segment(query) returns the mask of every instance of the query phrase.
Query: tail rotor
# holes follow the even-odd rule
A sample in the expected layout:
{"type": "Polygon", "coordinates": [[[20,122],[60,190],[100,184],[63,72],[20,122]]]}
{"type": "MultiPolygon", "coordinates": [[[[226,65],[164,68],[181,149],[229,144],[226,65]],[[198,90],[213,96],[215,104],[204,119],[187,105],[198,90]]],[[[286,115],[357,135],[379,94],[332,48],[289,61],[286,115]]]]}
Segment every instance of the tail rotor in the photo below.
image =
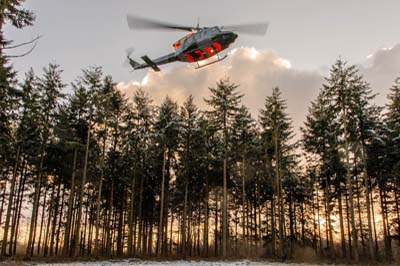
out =
{"type": "Polygon", "coordinates": [[[132,47],[130,47],[125,50],[126,58],[124,62],[123,63],[123,67],[126,68],[130,67],[131,66],[130,63],[131,58],[130,57],[132,53],[133,53],[135,49],[132,47]]]}

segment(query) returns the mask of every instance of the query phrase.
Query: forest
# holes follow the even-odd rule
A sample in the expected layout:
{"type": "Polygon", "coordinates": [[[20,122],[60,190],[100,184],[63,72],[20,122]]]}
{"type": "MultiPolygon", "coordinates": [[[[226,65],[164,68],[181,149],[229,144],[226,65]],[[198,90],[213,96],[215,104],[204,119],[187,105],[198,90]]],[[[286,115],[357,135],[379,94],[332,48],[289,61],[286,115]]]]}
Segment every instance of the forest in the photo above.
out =
{"type": "Polygon", "coordinates": [[[19,81],[7,51],[15,45],[2,34],[6,22],[20,29],[33,24],[35,15],[22,7],[23,0],[8,0],[0,4],[0,257],[22,257],[26,259],[47,257],[104,258],[138,257],[145,258],[265,258],[283,261],[313,258],[349,262],[398,261],[400,253],[400,78],[394,80],[385,106],[375,105],[373,89],[354,66],[339,58],[331,67],[317,98],[310,103],[306,119],[297,136],[287,111],[287,105],[278,87],[265,89],[271,91],[257,117],[253,117],[249,109],[243,105],[240,85],[223,78],[212,83],[204,100],[208,108],[201,111],[194,103],[194,97],[189,97],[180,105],[167,96],[162,103],[155,104],[144,88],[136,90],[132,99],[128,99],[116,88],[116,82],[99,67],[94,66],[86,69],[69,85],[62,78],[62,67],[52,62],[41,70],[30,70],[19,81]]]}

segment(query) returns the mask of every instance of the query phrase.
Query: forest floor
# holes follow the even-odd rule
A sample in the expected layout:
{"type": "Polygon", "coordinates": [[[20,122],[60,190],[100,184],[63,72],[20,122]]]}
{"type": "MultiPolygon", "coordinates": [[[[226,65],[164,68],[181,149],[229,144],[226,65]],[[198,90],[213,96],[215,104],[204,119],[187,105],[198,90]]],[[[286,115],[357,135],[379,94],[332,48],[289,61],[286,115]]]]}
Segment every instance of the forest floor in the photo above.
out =
{"type": "MultiPolygon", "coordinates": [[[[325,261],[303,262],[288,261],[284,263],[263,259],[257,260],[249,260],[245,259],[241,260],[170,260],[145,260],[133,258],[135,259],[121,259],[99,260],[66,261],[52,260],[25,261],[21,260],[10,260],[0,261],[0,266],[193,266],[267,266],[281,266],[285,265],[296,266],[325,266],[330,265],[341,266],[348,266],[352,264],[344,262],[329,263],[325,261]]],[[[381,265],[400,266],[400,260],[392,263],[379,262],[371,263],[363,262],[358,265],[381,265]]]]}
{"type": "Polygon", "coordinates": [[[284,265],[299,266],[303,266],[310,265],[308,266],[327,265],[332,265],[334,264],[318,263],[313,264],[307,263],[286,263],[274,262],[265,260],[253,261],[249,260],[227,261],[211,261],[195,260],[159,261],[154,261],[134,259],[127,259],[125,260],[110,260],[98,261],[66,262],[38,262],[6,261],[0,262],[0,266],[69,266],[187,266],[191,265],[196,266],[280,266],[284,265]]]}

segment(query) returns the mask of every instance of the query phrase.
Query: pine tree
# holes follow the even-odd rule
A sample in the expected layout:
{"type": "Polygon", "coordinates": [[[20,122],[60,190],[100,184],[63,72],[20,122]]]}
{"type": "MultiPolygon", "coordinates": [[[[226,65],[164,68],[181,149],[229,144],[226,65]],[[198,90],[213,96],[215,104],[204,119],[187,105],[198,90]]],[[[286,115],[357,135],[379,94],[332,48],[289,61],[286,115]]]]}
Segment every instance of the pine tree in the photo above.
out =
{"type": "Polygon", "coordinates": [[[389,168],[393,172],[390,174],[394,177],[399,177],[399,172],[400,166],[398,162],[400,162],[400,155],[399,151],[400,139],[400,78],[397,78],[397,83],[393,85],[390,89],[390,93],[388,96],[389,102],[387,105],[387,112],[385,115],[385,121],[388,131],[387,135],[388,141],[387,145],[389,149],[388,152],[388,156],[391,160],[389,168]]]}
{"type": "MultiPolygon", "coordinates": [[[[11,211],[14,194],[14,188],[16,184],[17,172],[21,171],[21,179],[23,170],[19,170],[20,161],[24,158],[28,159],[30,163],[35,163],[36,156],[39,151],[36,147],[40,146],[39,140],[40,138],[40,128],[37,122],[40,116],[39,92],[36,85],[36,77],[31,69],[26,75],[24,83],[21,86],[22,90],[20,119],[15,136],[15,142],[17,153],[15,159],[15,163],[13,171],[13,178],[9,195],[9,202],[7,208],[5,227],[5,231],[3,237],[3,244],[7,242],[11,211]]],[[[15,233],[15,229],[18,225],[15,220],[18,219],[15,209],[12,221],[9,249],[9,255],[12,255],[13,243],[13,238],[15,233]]],[[[4,256],[6,253],[5,249],[7,245],[3,245],[2,252],[4,256]]],[[[18,201],[15,205],[21,205],[18,201]]]]}
{"type": "Polygon", "coordinates": [[[45,176],[45,171],[44,167],[45,161],[46,151],[51,132],[51,130],[54,126],[59,103],[59,99],[63,97],[62,91],[65,85],[62,81],[61,76],[62,71],[58,65],[50,63],[48,67],[43,69],[44,72],[43,77],[38,79],[38,90],[41,92],[40,95],[41,116],[38,122],[41,124],[40,149],[38,156],[40,158],[37,165],[37,175],[35,181],[34,194],[34,198],[29,232],[28,243],[26,253],[26,257],[29,258],[33,255],[33,248],[35,240],[35,231],[37,219],[42,182],[45,176]]]}
{"type": "Polygon", "coordinates": [[[80,241],[81,228],[81,220],[83,204],[84,188],[86,184],[88,167],[88,160],[90,143],[93,119],[94,119],[94,96],[97,94],[101,87],[102,72],[100,68],[92,68],[94,69],[84,70],[83,75],[77,80],[73,86],[77,90],[81,90],[85,91],[86,95],[86,100],[84,108],[87,113],[81,114],[87,117],[81,117],[82,121],[84,119],[87,127],[86,132],[85,147],[85,151],[83,169],[81,187],[79,192],[78,205],[78,209],[74,231],[71,250],[73,256],[78,256],[78,249],[80,241]]]}
{"type": "MultiPolygon", "coordinates": [[[[182,124],[180,132],[180,164],[181,166],[179,170],[183,179],[177,181],[177,189],[184,192],[183,206],[182,231],[182,253],[185,259],[187,252],[187,217],[189,185],[192,187],[195,180],[198,180],[201,176],[197,177],[196,175],[199,174],[198,167],[199,160],[197,159],[195,138],[196,130],[198,130],[198,111],[193,102],[193,97],[189,96],[181,109],[181,116],[182,124]],[[180,186],[178,184],[183,184],[183,188],[180,186]]],[[[191,188],[191,196],[194,192],[191,188]]]]}
{"type": "MultiPolygon", "coordinates": [[[[254,143],[257,135],[255,122],[247,108],[243,104],[235,115],[233,127],[234,130],[231,143],[231,159],[232,157],[234,162],[232,165],[238,164],[241,166],[237,170],[240,180],[237,181],[238,185],[236,186],[238,190],[238,194],[242,196],[237,204],[242,204],[242,235],[244,243],[246,257],[248,254],[248,240],[249,236],[247,236],[246,231],[248,226],[246,224],[246,209],[248,209],[246,195],[246,184],[250,179],[248,168],[253,164],[254,155],[255,151],[254,143]]],[[[260,183],[257,181],[257,191],[260,191],[260,183]]],[[[259,201],[256,203],[260,205],[259,201]]]]}
{"type": "Polygon", "coordinates": [[[99,255],[99,245],[100,219],[101,205],[103,185],[104,175],[105,161],[107,140],[109,137],[109,132],[108,125],[110,124],[111,116],[110,111],[111,107],[110,98],[113,91],[115,87],[111,78],[112,77],[108,76],[103,79],[103,84],[100,88],[97,96],[95,99],[95,103],[97,107],[95,119],[96,124],[98,124],[100,129],[97,132],[97,137],[101,143],[100,168],[100,175],[98,183],[97,196],[96,202],[95,233],[94,242],[95,240],[95,247],[94,254],[97,258],[99,255]]]}
{"type": "MultiPolygon", "coordinates": [[[[17,121],[17,112],[19,105],[19,100],[22,94],[17,88],[16,73],[12,68],[7,57],[3,51],[11,42],[4,37],[3,32],[3,28],[6,23],[10,23],[13,27],[21,29],[26,26],[32,25],[34,18],[33,13],[20,7],[25,1],[17,0],[11,1],[2,1],[0,5],[0,172],[1,170],[0,180],[7,180],[9,175],[8,170],[14,164],[11,185],[12,188],[16,177],[19,157],[21,153],[19,144],[14,145],[15,135],[15,129],[18,125],[13,121],[17,121]]],[[[8,207],[6,219],[5,233],[3,237],[3,243],[1,253],[2,256],[6,255],[6,249],[8,234],[9,220],[10,222],[11,207],[8,207]]],[[[9,203],[12,203],[13,190],[10,192],[9,203]]]]}
{"type": "Polygon", "coordinates": [[[399,201],[394,199],[394,208],[396,211],[396,219],[393,219],[392,225],[390,223],[389,214],[390,216],[389,209],[391,199],[388,195],[391,190],[394,195],[394,198],[398,199],[400,195],[400,151],[400,87],[399,78],[397,78],[395,83],[390,89],[390,94],[388,95],[389,103],[386,105],[387,111],[384,115],[381,138],[377,137],[379,149],[375,146],[370,148],[372,155],[370,160],[378,171],[377,176],[380,195],[380,203],[382,211],[382,219],[384,236],[385,254],[387,260],[393,260],[392,247],[389,227],[392,226],[396,226],[397,234],[400,235],[400,228],[399,201]],[[371,158],[378,157],[384,159],[381,161],[377,161],[371,158]],[[376,152],[380,150],[380,154],[376,152]]]}
{"type": "MultiPolygon", "coordinates": [[[[144,254],[146,250],[146,240],[143,236],[144,224],[143,218],[144,214],[146,195],[148,195],[147,201],[151,207],[154,205],[154,196],[155,191],[151,188],[155,187],[151,179],[154,169],[152,148],[154,136],[155,110],[152,101],[146,93],[142,89],[138,89],[135,93],[133,99],[133,109],[135,120],[135,129],[137,141],[137,148],[135,152],[137,160],[135,167],[135,172],[138,178],[138,189],[139,187],[137,213],[138,233],[136,250],[142,254],[144,254]]],[[[134,238],[133,249],[135,249],[135,244],[136,240],[134,238]]]]}
{"type": "Polygon", "coordinates": [[[174,154],[178,146],[178,136],[180,128],[180,118],[178,112],[178,106],[168,96],[161,105],[159,109],[157,120],[155,123],[155,130],[157,135],[156,139],[157,139],[158,148],[161,149],[162,159],[162,167],[161,172],[162,176],[161,180],[160,211],[158,228],[157,247],[156,251],[158,256],[167,254],[167,236],[168,212],[170,173],[173,161],[175,160],[174,154]]]}
{"type": "Polygon", "coordinates": [[[209,113],[210,117],[217,128],[222,131],[224,147],[223,166],[223,183],[222,220],[222,255],[224,258],[227,256],[228,236],[228,193],[227,189],[228,179],[227,174],[228,146],[232,129],[233,120],[236,112],[239,108],[240,101],[243,96],[236,91],[239,86],[232,83],[228,79],[218,81],[216,88],[209,88],[211,95],[210,99],[205,99],[205,101],[212,109],[209,113]]]}
{"type": "Polygon", "coordinates": [[[378,119],[376,115],[380,113],[380,109],[370,104],[371,100],[375,97],[371,92],[369,85],[362,78],[355,66],[349,66],[341,60],[338,60],[332,67],[331,74],[323,88],[330,100],[330,108],[336,115],[340,128],[337,132],[338,137],[342,135],[345,154],[345,165],[350,207],[350,220],[352,227],[352,236],[354,256],[355,261],[359,261],[358,246],[358,234],[355,226],[353,194],[353,183],[350,174],[350,145],[357,148],[353,151],[355,158],[359,157],[363,167],[363,171],[366,203],[366,207],[368,222],[368,255],[374,258],[371,214],[370,197],[370,179],[367,168],[366,147],[368,140],[374,137],[370,132],[373,132],[378,119]]]}
{"type": "Polygon", "coordinates": [[[288,176],[291,171],[291,166],[293,165],[294,147],[292,142],[293,134],[293,130],[291,125],[291,121],[286,112],[286,103],[282,98],[279,88],[273,88],[272,96],[267,96],[264,107],[260,113],[260,124],[263,132],[261,132],[266,152],[271,154],[267,157],[274,163],[274,193],[278,201],[279,227],[279,255],[282,262],[288,256],[286,248],[285,237],[285,223],[283,193],[283,179],[288,176]]]}
{"type": "Polygon", "coordinates": [[[4,48],[11,43],[3,36],[3,28],[6,23],[10,23],[13,27],[20,29],[31,25],[36,18],[32,12],[21,7],[25,0],[3,0],[0,5],[0,152],[0,168],[2,171],[7,159],[10,160],[9,155],[15,153],[16,151],[12,152],[10,145],[12,142],[13,137],[12,126],[12,121],[16,121],[16,112],[18,104],[18,99],[21,95],[21,92],[16,89],[16,73],[9,64],[8,59],[4,52],[4,48]]]}
{"type": "MultiPolygon", "coordinates": [[[[329,109],[330,100],[324,92],[321,92],[317,99],[312,104],[307,117],[304,128],[302,128],[303,136],[303,146],[306,151],[318,155],[320,163],[318,171],[321,179],[321,186],[324,190],[326,211],[327,231],[328,229],[327,248],[332,258],[335,256],[334,248],[333,231],[331,216],[334,196],[331,190],[332,185],[336,182],[338,185],[339,196],[341,192],[341,176],[343,176],[344,167],[340,160],[340,156],[339,149],[340,149],[338,137],[335,133],[339,131],[339,125],[334,112],[329,109]]],[[[344,239],[344,231],[341,221],[341,231],[342,251],[345,255],[345,248],[343,251],[344,239]]]]}

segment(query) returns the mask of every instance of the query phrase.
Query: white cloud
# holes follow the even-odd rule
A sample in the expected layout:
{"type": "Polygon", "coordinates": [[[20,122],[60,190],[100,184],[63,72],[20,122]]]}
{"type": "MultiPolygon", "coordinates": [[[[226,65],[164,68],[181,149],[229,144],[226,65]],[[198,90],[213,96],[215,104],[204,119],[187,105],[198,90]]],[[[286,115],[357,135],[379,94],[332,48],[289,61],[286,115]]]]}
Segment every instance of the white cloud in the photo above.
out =
{"type": "Polygon", "coordinates": [[[128,83],[121,83],[117,85],[128,97],[132,96],[136,88],[143,87],[156,102],[160,104],[167,95],[181,103],[191,94],[195,97],[196,104],[203,109],[208,108],[202,99],[209,96],[209,87],[215,86],[216,82],[222,78],[229,77],[231,81],[241,86],[237,89],[244,94],[243,103],[250,108],[254,116],[258,115],[259,109],[263,107],[266,96],[271,94],[271,89],[276,86],[281,88],[283,96],[287,101],[288,111],[294,122],[296,128],[302,125],[310,102],[316,97],[323,80],[322,76],[317,72],[305,71],[292,68],[290,61],[280,57],[275,52],[264,50],[257,50],[253,48],[244,47],[234,49],[229,52],[227,60],[196,70],[193,65],[180,63],[160,72],[154,72],[150,70],[141,82],[135,81],[128,83]]]}
{"type": "MultiPolygon", "coordinates": [[[[287,100],[288,112],[293,121],[296,133],[303,123],[307,114],[310,102],[316,98],[324,81],[322,72],[316,71],[309,71],[298,69],[292,66],[290,61],[281,57],[274,52],[266,50],[256,50],[255,48],[244,47],[232,49],[228,54],[228,58],[221,62],[196,70],[193,65],[182,63],[176,63],[170,67],[166,67],[160,72],[149,71],[142,81],[134,81],[118,84],[119,89],[125,93],[127,97],[131,97],[137,87],[143,87],[157,103],[161,103],[167,95],[181,104],[191,93],[195,98],[196,103],[202,110],[207,108],[203,98],[209,97],[209,87],[215,86],[216,82],[222,78],[229,77],[231,81],[239,85],[238,91],[245,94],[242,102],[250,108],[254,116],[258,115],[259,109],[263,107],[266,96],[271,94],[271,88],[277,86],[281,88],[283,98],[287,100]]],[[[391,48],[381,49],[370,55],[367,65],[358,65],[360,71],[371,85],[374,91],[378,93],[377,104],[386,104],[386,96],[395,79],[400,73],[400,44],[391,48]]]]}
{"type": "Polygon", "coordinates": [[[370,83],[374,91],[379,94],[376,100],[377,104],[384,105],[387,101],[387,94],[389,93],[389,89],[392,85],[396,78],[400,76],[400,43],[394,46],[389,48],[382,48],[373,53],[368,56],[368,60],[366,65],[359,65],[360,72],[364,75],[365,79],[370,83]]]}

